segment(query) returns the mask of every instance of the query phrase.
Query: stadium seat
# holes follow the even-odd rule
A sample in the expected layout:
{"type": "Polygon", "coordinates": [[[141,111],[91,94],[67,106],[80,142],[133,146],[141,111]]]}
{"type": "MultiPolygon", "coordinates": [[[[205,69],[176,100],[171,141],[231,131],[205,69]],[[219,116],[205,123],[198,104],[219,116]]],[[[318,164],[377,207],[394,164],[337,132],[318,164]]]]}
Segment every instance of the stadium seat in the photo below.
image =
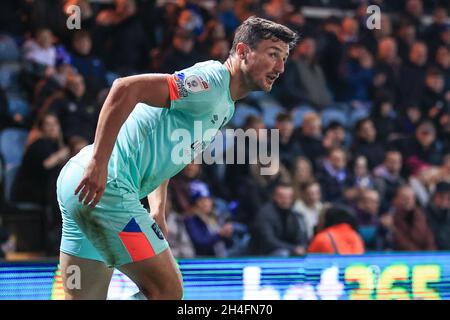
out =
{"type": "Polygon", "coordinates": [[[31,111],[29,104],[26,100],[19,96],[15,95],[8,95],[9,107],[8,105],[9,113],[12,115],[19,114],[23,117],[25,118],[29,116],[31,111]]]}
{"type": "Polygon", "coordinates": [[[0,34],[0,63],[2,63],[8,61],[18,61],[20,57],[20,52],[18,47],[14,39],[9,36],[4,34],[0,34]]]}
{"type": "Polygon", "coordinates": [[[295,108],[292,114],[293,114],[293,119],[295,128],[296,127],[300,127],[303,121],[303,116],[304,118],[305,113],[310,112],[315,112],[315,111],[312,107],[306,106],[302,106],[295,108]]]}
{"type": "Polygon", "coordinates": [[[360,109],[356,109],[351,112],[350,115],[349,123],[350,127],[353,127],[356,123],[359,120],[369,116],[369,110],[365,109],[366,108],[362,108],[360,109]]]}
{"type": "Polygon", "coordinates": [[[349,127],[347,126],[349,125],[347,116],[345,112],[341,110],[335,109],[327,109],[322,112],[321,118],[322,120],[322,127],[326,128],[332,121],[336,121],[340,123],[345,127],[349,127]]]}
{"type": "Polygon", "coordinates": [[[275,126],[276,118],[278,114],[284,112],[284,109],[280,106],[276,104],[266,104],[268,105],[263,105],[263,120],[266,125],[268,128],[272,128],[275,126]]]}
{"type": "Polygon", "coordinates": [[[5,166],[5,170],[7,171],[12,168],[19,166],[21,163],[26,142],[28,136],[28,132],[26,129],[16,128],[7,128],[0,132],[0,153],[4,160],[5,166]]]}
{"type": "Polygon", "coordinates": [[[17,251],[21,251],[32,252],[41,251],[45,242],[45,232],[44,232],[46,208],[42,205],[30,202],[20,202],[12,201],[11,196],[13,183],[19,167],[17,166],[13,166],[6,170],[5,170],[3,180],[4,178],[4,203],[2,209],[2,217],[5,228],[15,236],[17,243],[17,251]]]}
{"type": "Polygon", "coordinates": [[[18,80],[21,67],[19,63],[17,62],[9,62],[5,63],[0,63],[0,85],[3,89],[7,89],[9,93],[10,92],[18,92],[19,90],[19,80],[18,80]]]}
{"type": "Polygon", "coordinates": [[[256,116],[261,117],[261,113],[257,110],[251,106],[244,104],[238,104],[236,106],[234,115],[231,121],[232,126],[236,127],[237,128],[243,127],[244,124],[248,116],[256,116]]]}

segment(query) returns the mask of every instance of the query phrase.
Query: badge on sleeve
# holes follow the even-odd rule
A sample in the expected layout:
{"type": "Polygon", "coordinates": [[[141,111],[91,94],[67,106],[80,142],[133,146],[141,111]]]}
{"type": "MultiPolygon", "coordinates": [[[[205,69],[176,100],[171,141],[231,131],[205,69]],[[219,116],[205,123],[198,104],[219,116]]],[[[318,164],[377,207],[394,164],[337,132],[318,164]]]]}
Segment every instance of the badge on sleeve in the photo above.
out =
{"type": "Polygon", "coordinates": [[[190,75],[185,79],[184,86],[187,91],[191,93],[197,93],[208,90],[210,88],[209,87],[208,83],[199,76],[195,75],[190,75]]]}

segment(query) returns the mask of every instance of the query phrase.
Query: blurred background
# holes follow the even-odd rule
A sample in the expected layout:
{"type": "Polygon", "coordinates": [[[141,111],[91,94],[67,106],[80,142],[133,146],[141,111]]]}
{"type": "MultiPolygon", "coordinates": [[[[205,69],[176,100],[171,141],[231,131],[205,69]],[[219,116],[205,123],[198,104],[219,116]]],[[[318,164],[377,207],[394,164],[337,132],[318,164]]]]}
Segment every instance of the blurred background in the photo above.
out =
{"type": "MultiPolygon", "coordinates": [[[[436,0],[365,1],[361,0],[200,0],[196,1],[170,0],[2,0],[0,9],[0,260],[0,298],[20,297],[17,274],[28,264],[37,277],[47,275],[50,288],[28,298],[55,298],[56,268],[61,232],[61,220],[55,192],[57,174],[68,159],[93,141],[99,113],[112,82],[119,77],[149,72],[172,73],[204,60],[226,61],[236,27],[248,17],[255,15],[285,24],[299,33],[301,41],[291,52],[283,74],[270,93],[256,92],[236,103],[236,113],[226,128],[260,129],[280,129],[280,168],[268,176],[260,175],[261,164],[191,164],[170,181],[167,213],[170,246],[185,275],[187,298],[210,297],[218,288],[211,287],[207,276],[217,280],[218,274],[204,271],[222,269],[224,285],[236,286],[234,299],[253,297],[244,284],[275,285],[263,292],[273,298],[324,298],[329,284],[336,291],[335,298],[446,298],[450,241],[450,37],[449,2],[436,0]],[[354,291],[361,279],[372,279],[377,283],[368,296],[354,291]],[[283,275],[295,273],[290,283],[282,283],[270,274],[277,265],[283,275]],[[394,281],[404,281],[404,291],[393,290],[394,281]],[[369,5],[376,5],[381,15],[368,11],[369,5]],[[202,268],[196,258],[206,259],[202,268]],[[313,279],[309,288],[304,279],[313,279]]],[[[227,141],[225,149],[237,148],[233,142],[227,141]]]]}

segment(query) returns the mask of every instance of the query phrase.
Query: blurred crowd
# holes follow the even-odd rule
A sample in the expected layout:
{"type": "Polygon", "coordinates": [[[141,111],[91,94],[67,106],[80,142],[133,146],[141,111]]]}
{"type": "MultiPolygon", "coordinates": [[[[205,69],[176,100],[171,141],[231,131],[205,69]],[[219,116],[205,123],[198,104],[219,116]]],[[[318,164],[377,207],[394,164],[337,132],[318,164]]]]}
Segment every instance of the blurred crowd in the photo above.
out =
{"type": "MultiPolygon", "coordinates": [[[[235,117],[227,127],[256,130],[280,129],[280,159],[272,175],[261,175],[262,164],[191,164],[171,180],[166,211],[169,229],[169,242],[176,257],[299,256],[309,253],[359,254],[371,251],[417,251],[450,250],[450,26],[448,1],[428,0],[375,1],[265,0],[126,0],[104,1],[72,0],[3,0],[0,12],[0,149],[3,159],[3,214],[25,202],[46,208],[43,217],[47,232],[47,254],[56,255],[59,246],[60,220],[55,191],[56,176],[66,161],[83,147],[93,142],[99,111],[115,78],[146,72],[172,73],[204,60],[226,61],[234,31],[245,18],[255,15],[282,23],[299,32],[301,41],[291,52],[283,74],[270,93],[255,92],[237,103],[235,117]],[[367,5],[376,4],[381,10],[380,29],[367,28],[367,5]],[[303,11],[305,6],[340,9],[341,14],[320,17],[308,16],[303,11]],[[73,14],[71,5],[80,6],[81,29],[68,29],[67,19],[73,14]],[[18,157],[12,158],[9,154],[18,148],[18,157]]],[[[0,227],[0,242],[3,248],[11,248],[7,232],[0,227]]],[[[255,139],[266,139],[258,134],[255,139]]]]}

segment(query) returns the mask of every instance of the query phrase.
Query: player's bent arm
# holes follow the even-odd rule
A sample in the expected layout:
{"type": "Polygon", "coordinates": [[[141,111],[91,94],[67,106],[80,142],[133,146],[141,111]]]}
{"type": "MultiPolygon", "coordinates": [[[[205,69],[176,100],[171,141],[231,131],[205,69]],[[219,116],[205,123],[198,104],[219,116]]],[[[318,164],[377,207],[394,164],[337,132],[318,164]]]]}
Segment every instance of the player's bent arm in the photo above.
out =
{"type": "Polygon", "coordinates": [[[166,74],[145,74],[121,78],[115,80],[100,113],[95,136],[93,156],[87,168],[81,181],[75,190],[75,194],[79,194],[79,201],[94,208],[104,193],[107,177],[107,165],[120,129],[138,102],[143,102],[152,106],[159,107],[168,107],[170,104],[169,91],[166,74]]]}
{"type": "Polygon", "coordinates": [[[93,158],[102,163],[107,163],[112,152],[119,130],[134,108],[137,103],[142,102],[155,107],[169,107],[170,103],[169,96],[169,91],[167,81],[167,74],[144,74],[116,79],[104,104],[100,114],[95,137],[93,158]]]}
{"type": "Polygon", "coordinates": [[[167,193],[167,191],[169,180],[166,180],[147,196],[150,208],[150,213],[157,223],[162,230],[163,234],[167,237],[167,229],[165,217],[167,193]]]}

